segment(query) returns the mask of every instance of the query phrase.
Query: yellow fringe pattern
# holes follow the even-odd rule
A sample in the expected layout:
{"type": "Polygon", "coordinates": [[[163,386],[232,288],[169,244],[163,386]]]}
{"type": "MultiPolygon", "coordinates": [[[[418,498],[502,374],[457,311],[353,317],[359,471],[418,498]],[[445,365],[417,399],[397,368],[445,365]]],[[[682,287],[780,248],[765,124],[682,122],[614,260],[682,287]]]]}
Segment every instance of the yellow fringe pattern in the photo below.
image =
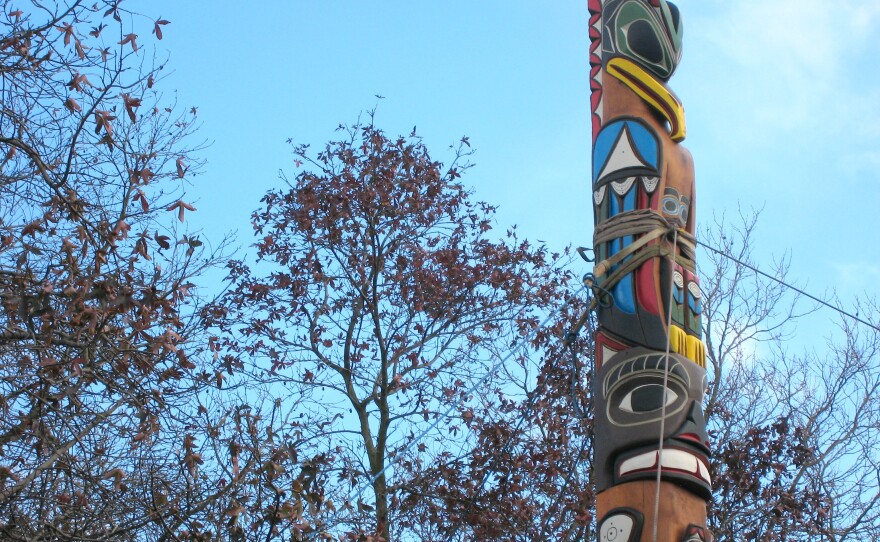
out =
{"type": "Polygon", "coordinates": [[[706,356],[704,343],[696,337],[688,335],[681,327],[671,325],[669,334],[670,344],[670,349],[674,352],[683,355],[704,369],[706,368],[706,356]]]}

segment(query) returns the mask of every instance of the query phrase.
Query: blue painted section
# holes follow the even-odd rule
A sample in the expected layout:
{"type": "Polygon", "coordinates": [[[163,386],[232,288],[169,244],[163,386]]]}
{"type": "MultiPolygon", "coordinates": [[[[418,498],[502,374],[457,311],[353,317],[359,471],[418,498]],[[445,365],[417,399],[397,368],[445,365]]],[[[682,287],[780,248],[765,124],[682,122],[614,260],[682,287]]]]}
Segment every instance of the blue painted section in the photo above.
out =
{"type": "MultiPolygon", "coordinates": [[[[624,131],[628,131],[632,148],[646,167],[653,168],[659,175],[660,143],[655,133],[647,125],[636,119],[628,119],[611,122],[598,134],[593,151],[593,184],[597,183],[599,174],[603,171],[616,146],[620,137],[628,137],[624,131]]],[[[628,314],[636,314],[637,306],[634,289],[635,276],[631,274],[618,282],[612,289],[612,293],[616,307],[622,312],[628,314]]],[[[636,198],[638,190],[638,183],[634,183],[630,190],[621,200],[609,186],[606,196],[608,203],[608,215],[606,219],[627,211],[636,210],[636,198]]],[[[614,255],[633,242],[632,235],[608,243],[608,257],[614,255]]]]}
{"type": "Polygon", "coordinates": [[[692,296],[688,296],[689,300],[688,304],[693,314],[700,315],[702,311],[702,306],[701,302],[696,301],[692,296]]]}
{"type": "Polygon", "coordinates": [[[604,127],[597,137],[593,151],[593,184],[598,180],[598,175],[602,172],[611,154],[620,135],[624,128],[628,129],[632,140],[633,146],[647,165],[659,171],[660,146],[659,140],[651,128],[637,120],[623,120],[613,122],[604,127]]]}
{"type": "MultiPolygon", "coordinates": [[[[619,281],[612,289],[615,304],[623,313],[636,314],[636,303],[634,289],[634,275],[630,274],[619,281]]],[[[622,209],[620,205],[620,199],[609,187],[610,209],[611,217],[621,212],[634,210],[636,205],[637,183],[634,183],[631,189],[622,199],[622,209]]],[[[611,242],[610,255],[615,254],[633,242],[633,236],[626,236],[611,242]]],[[[632,256],[624,259],[620,266],[632,256]]],[[[619,266],[614,266],[611,272],[619,266]]]]}
{"type": "Polygon", "coordinates": [[[685,300],[684,299],[684,289],[676,286],[673,288],[673,292],[674,300],[679,304],[683,304],[685,300]]]}

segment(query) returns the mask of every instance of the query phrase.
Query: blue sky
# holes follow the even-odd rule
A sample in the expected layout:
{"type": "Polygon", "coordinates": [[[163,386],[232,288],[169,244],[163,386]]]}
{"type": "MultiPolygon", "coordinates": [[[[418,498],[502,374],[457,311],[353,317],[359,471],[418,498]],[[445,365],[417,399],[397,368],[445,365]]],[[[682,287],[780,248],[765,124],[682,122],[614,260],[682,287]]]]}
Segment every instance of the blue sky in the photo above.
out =
{"type": "MultiPolygon", "coordinates": [[[[213,143],[204,153],[208,165],[191,190],[198,203],[194,222],[215,240],[224,232],[237,231],[240,246],[251,242],[249,215],[265,191],[280,184],[277,171],[296,172],[287,139],[319,146],[331,138],[338,123],[350,123],[379,101],[377,123],[392,134],[408,133],[415,124],[437,158],[444,159],[448,146],[466,134],[476,149],[475,166],[464,178],[480,199],[499,205],[498,228],[518,223],[522,234],[555,247],[591,244],[587,0],[445,0],[261,0],[245,3],[229,0],[148,0],[140,10],[170,20],[159,48],[171,54],[170,73],[161,85],[168,91],[176,89],[180,104],[198,106],[203,137],[213,143]]],[[[880,205],[880,1],[865,0],[787,0],[679,0],[685,25],[684,58],[670,85],[686,105],[689,147],[696,160],[698,225],[719,214],[735,215],[738,208],[764,208],[754,248],[763,259],[789,252],[792,262],[790,278],[818,295],[836,290],[846,305],[859,295],[880,293],[880,205]]]]}

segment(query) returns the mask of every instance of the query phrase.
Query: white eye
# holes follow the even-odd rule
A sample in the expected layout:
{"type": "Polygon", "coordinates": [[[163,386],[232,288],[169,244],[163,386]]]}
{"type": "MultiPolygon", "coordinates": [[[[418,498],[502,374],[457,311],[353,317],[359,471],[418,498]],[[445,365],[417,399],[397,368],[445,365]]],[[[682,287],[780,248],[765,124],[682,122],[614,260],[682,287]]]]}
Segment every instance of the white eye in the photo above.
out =
{"type": "Polygon", "coordinates": [[[680,272],[676,271],[673,274],[673,280],[676,287],[680,289],[684,287],[684,278],[683,276],[680,272]]]}
{"type": "Polygon", "coordinates": [[[619,409],[632,414],[638,414],[656,411],[672,404],[678,399],[678,394],[660,384],[647,384],[637,387],[630,391],[621,401],[619,405],[619,409]]]}
{"type": "Polygon", "coordinates": [[[680,212],[680,204],[678,198],[671,196],[665,196],[662,202],[662,206],[664,213],[673,216],[678,216],[680,212]]]}

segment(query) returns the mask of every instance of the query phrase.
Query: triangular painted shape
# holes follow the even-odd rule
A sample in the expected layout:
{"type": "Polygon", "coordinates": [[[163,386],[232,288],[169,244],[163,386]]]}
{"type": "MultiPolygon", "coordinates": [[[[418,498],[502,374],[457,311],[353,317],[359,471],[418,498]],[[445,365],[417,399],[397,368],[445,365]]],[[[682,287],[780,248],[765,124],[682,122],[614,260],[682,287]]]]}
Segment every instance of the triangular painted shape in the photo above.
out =
{"type": "Polygon", "coordinates": [[[633,147],[632,139],[627,125],[624,125],[616,141],[612,150],[607,159],[604,167],[598,178],[599,181],[609,174],[618,171],[628,168],[650,168],[650,165],[641,160],[633,147]]]}
{"type": "Polygon", "coordinates": [[[614,355],[618,353],[618,351],[611,349],[604,345],[602,347],[602,362],[607,363],[610,358],[614,355]]]}

